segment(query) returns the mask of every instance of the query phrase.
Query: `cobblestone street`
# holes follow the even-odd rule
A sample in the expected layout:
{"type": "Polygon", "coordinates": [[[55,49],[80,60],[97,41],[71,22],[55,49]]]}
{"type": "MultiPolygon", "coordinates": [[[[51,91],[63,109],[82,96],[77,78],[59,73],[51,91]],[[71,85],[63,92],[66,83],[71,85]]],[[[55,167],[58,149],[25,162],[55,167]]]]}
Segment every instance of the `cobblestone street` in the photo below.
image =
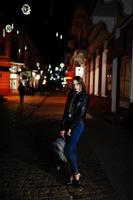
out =
{"type": "Polygon", "coordinates": [[[63,111],[65,99],[63,96],[34,96],[34,97],[25,97],[25,104],[21,107],[19,106],[17,97],[10,97],[7,103],[1,105],[0,110],[1,129],[0,131],[1,135],[0,148],[0,199],[5,200],[70,200],[121,200],[116,193],[111,183],[96,154],[89,143],[89,126],[92,130],[93,122],[93,117],[87,118],[87,126],[84,134],[78,146],[79,163],[82,175],[81,180],[82,186],[78,188],[69,187],[64,185],[65,177],[62,170],[57,170],[57,167],[51,153],[51,143],[56,136],[59,125],[59,120],[63,111]]]}

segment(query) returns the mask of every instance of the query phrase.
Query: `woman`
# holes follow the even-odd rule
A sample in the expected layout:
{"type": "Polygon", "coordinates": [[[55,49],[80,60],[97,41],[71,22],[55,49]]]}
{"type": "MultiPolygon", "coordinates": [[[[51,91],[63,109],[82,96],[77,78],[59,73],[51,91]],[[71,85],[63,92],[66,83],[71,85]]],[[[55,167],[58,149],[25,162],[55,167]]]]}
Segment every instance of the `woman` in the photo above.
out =
{"type": "Polygon", "coordinates": [[[86,94],[85,86],[83,80],[80,76],[75,76],[72,83],[72,90],[69,92],[65,107],[64,113],[61,120],[60,127],[60,134],[61,136],[66,138],[66,143],[65,147],[64,152],[70,165],[70,167],[71,173],[68,181],[67,182],[68,185],[72,185],[76,187],[80,186],[80,174],[78,168],[78,162],[76,152],[76,146],[84,130],[85,126],[85,116],[88,104],[89,97],[87,93],[86,94]]]}

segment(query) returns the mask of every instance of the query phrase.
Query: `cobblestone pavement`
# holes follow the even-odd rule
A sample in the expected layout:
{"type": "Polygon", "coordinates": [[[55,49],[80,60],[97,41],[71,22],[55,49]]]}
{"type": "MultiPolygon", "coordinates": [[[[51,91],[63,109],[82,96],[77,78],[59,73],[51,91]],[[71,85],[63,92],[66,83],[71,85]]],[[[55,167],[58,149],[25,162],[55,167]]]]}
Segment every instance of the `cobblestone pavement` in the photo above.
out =
{"type": "Polygon", "coordinates": [[[23,106],[18,106],[18,99],[14,97],[8,99],[8,102],[0,106],[0,114],[1,128],[0,133],[1,137],[0,144],[0,200],[70,200],[119,200],[104,171],[102,168],[98,159],[88,144],[89,136],[87,127],[78,147],[79,163],[82,175],[81,179],[82,185],[80,188],[69,187],[64,185],[65,177],[63,171],[56,168],[56,163],[53,157],[50,144],[56,136],[59,125],[59,120],[63,110],[65,100],[64,97],[54,96],[45,97],[43,96],[38,97],[27,97],[23,106]]]}

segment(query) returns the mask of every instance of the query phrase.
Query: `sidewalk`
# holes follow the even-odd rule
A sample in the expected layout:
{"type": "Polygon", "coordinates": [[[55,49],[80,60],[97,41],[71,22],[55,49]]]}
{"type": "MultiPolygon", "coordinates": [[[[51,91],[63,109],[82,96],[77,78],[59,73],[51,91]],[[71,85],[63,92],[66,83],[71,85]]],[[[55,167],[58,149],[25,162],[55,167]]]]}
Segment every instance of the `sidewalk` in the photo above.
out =
{"type": "Polygon", "coordinates": [[[93,116],[93,119],[90,124],[90,122],[88,122],[88,126],[90,137],[89,143],[92,147],[92,148],[96,153],[103,167],[107,174],[109,179],[115,190],[119,195],[121,200],[129,200],[133,199],[133,170],[132,172],[133,166],[133,134],[131,130],[128,130],[128,128],[123,126],[119,115],[112,115],[107,112],[104,113],[102,109],[99,104],[98,110],[96,110],[96,106],[94,109],[93,105],[90,109],[91,112],[93,116]]]}

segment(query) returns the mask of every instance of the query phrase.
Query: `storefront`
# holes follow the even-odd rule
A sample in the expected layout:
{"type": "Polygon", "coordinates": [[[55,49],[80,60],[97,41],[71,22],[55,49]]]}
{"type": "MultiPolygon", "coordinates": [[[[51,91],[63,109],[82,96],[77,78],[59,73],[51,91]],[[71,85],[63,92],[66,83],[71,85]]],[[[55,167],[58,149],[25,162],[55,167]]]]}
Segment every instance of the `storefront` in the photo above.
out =
{"type": "Polygon", "coordinates": [[[10,76],[10,92],[11,94],[18,93],[18,90],[17,90],[19,83],[20,78],[20,74],[23,68],[24,64],[22,63],[11,63],[11,67],[9,68],[10,76]]]}

